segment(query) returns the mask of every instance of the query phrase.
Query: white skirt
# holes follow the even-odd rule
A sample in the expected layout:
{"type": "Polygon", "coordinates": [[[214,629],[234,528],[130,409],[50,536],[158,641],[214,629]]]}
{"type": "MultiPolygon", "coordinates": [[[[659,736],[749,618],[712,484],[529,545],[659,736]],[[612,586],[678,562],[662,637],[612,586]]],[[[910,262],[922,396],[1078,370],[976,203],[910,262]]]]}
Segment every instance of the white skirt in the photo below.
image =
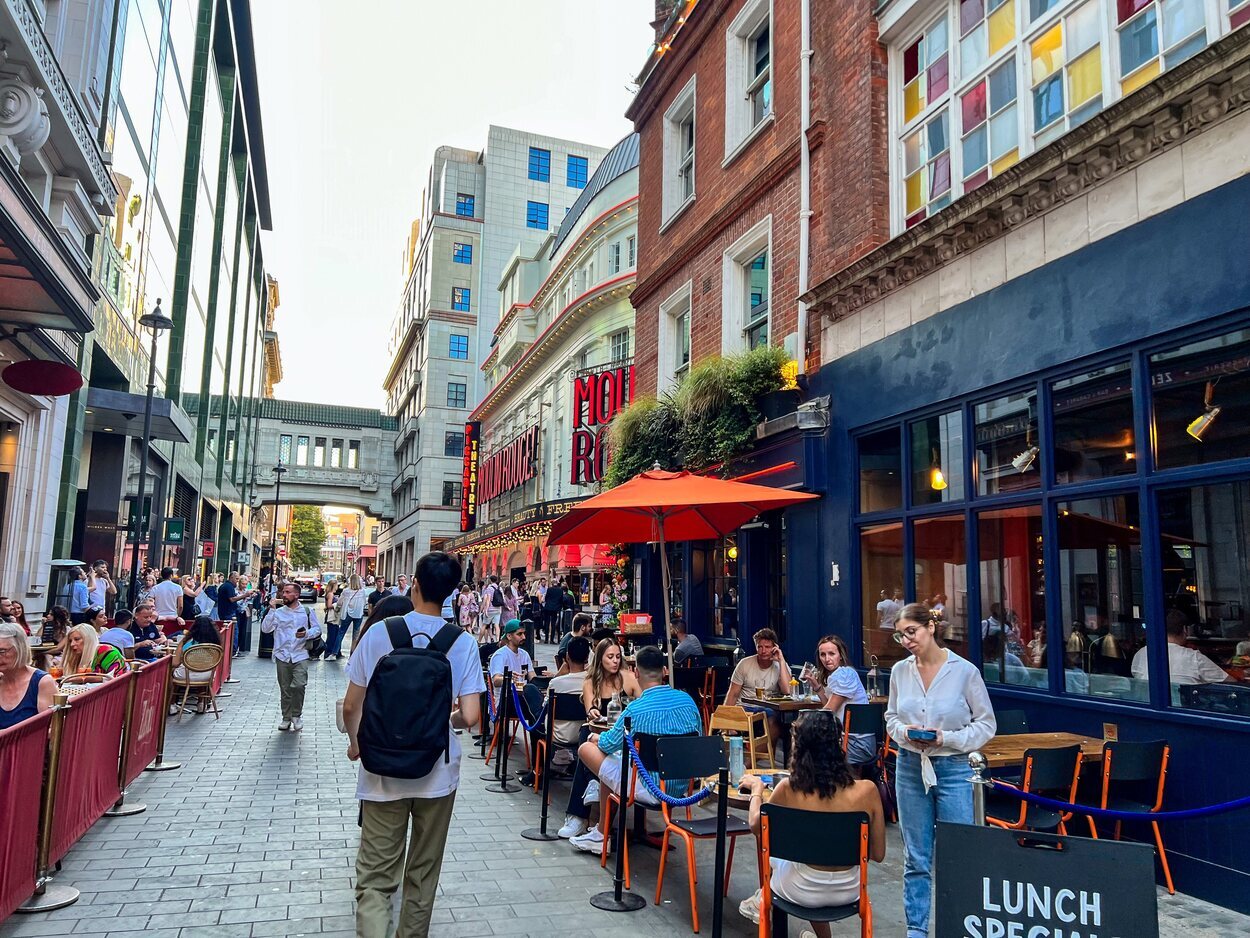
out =
{"type": "Polygon", "coordinates": [[[858,867],[842,871],[828,871],[783,859],[772,859],[770,885],[773,893],[797,905],[810,908],[851,904],[859,900],[860,876],[858,867]]]}

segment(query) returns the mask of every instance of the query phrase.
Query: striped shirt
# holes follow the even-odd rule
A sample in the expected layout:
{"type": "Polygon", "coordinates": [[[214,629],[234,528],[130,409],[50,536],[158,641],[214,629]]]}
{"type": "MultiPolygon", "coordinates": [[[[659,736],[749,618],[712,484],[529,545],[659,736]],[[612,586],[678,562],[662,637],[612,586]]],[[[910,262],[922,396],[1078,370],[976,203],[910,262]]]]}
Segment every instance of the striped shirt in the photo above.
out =
{"type": "Polygon", "coordinates": [[[662,684],[647,688],[639,697],[628,704],[614,725],[598,738],[598,747],[606,754],[617,752],[622,748],[624,735],[624,721],[627,716],[631,719],[631,733],[644,733],[657,736],[672,736],[692,733],[698,735],[702,734],[702,720],[699,710],[689,694],[662,684]]]}

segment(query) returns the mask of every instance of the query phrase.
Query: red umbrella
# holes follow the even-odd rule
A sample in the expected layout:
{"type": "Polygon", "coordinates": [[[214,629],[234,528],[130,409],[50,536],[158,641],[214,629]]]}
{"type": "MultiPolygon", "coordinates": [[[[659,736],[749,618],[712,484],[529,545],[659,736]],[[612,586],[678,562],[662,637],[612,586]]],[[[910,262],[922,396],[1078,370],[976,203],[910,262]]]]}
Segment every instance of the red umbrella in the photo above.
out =
{"type": "Polygon", "coordinates": [[[665,542],[715,539],[727,535],[763,512],[819,498],[813,494],[797,492],[679,472],[663,471],[657,468],[642,473],[622,485],[585,500],[553,523],[548,543],[558,544],[659,542],[663,579],[666,646],[671,657],[670,574],[665,542]]]}

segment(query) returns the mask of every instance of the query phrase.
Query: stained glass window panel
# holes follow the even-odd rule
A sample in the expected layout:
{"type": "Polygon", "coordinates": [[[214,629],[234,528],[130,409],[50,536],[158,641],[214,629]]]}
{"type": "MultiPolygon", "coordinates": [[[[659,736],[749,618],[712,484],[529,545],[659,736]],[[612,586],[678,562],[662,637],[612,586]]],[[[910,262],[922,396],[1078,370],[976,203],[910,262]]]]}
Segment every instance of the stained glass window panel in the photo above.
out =
{"type": "Polygon", "coordinates": [[[913,81],[904,88],[904,123],[908,123],[921,113],[924,107],[923,89],[921,79],[913,81]]]}
{"type": "MultiPolygon", "coordinates": [[[[1019,134],[1016,106],[1013,104],[994,117],[990,123],[990,155],[995,161],[1017,147],[1019,134]]],[[[994,172],[998,172],[999,168],[995,165],[994,172]]]]}
{"type": "Polygon", "coordinates": [[[1034,124],[1037,129],[1044,128],[1062,118],[1064,114],[1062,75],[1055,75],[1045,81],[1034,90],[1034,124]]]}
{"type": "Polygon", "coordinates": [[[903,59],[904,63],[903,72],[904,83],[909,83],[919,75],[920,69],[920,59],[922,50],[923,38],[919,38],[904,51],[903,59]]]}
{"type": "Polygon", "coordinates": [[[1123,80],[1121,84],[1122,93],[1126,95],[1135,91],[1151,81],[1160,74],[1160,64],[1157,60],[1144,67],[1123,80]]]}
{"type": "Polygon", "coordinates": [[[1121,74],[1127,75],[1158,56],[1159,48],[1158,43],[1157,20],[1155,9],[1151,7],[1120,31],[1120,46],[1121,74]]]}
{"type": "Polygon", "coordinates": [[[1014,57],[991,73],[989,77],[989,86],[990,108],[991,113],[996,113],[1007,105],[1014,102],[1016,98],[1016,77],[1014,57]]]}
{"type": "Polygon", "coordinates": [[[976,127],[985,120],[987,115],[986,104],[986,83],[979,83],[961,97],[962,125],[965,133],[976,127]]]}
{"type": "Polygon", "coordinates": [[[988,60],[987,27],[983,22],[960,41],[961,61],[961,74],[965,76],[973,74],[979,70],[988,60]]]}
{"type": "Polygon", "coordinates": [[[927,72],[928,78],[928,100],[933,101],[946,92],[949,86],[949,61],[947,55],[942,55],[938,60],[931,64],[927,72]]]}
{"type": "Polygon", "coordinates": [[[1117,5],[1118,23],[1122,24],[1126,22],[1136,13],[1150,4],[1153,0],[1117,0],[1117,5]]]}
{"type": "Polygon", "coordinates": [[[966,36],[983,19],[984,11],[982,0],[960,0],[959,8],[960,30],[961,36],[966,36]]]}
{"type": "Polygon", "coordinates": [[[931,197],[936,197],[948,191],[951,185],[950,162],[949,154],[943,154],[933,161],[931,173],[932,177],[931,197]]]}
{"type": "Polygon", "coordinates": [[[988,138],[987,129],[983,126],[978,128],[964,138],[963,145],[963,171],[969,174],[982,169],[988,162],[988,138]]]}
{"type": "Polygon", "coordinates": [[[989,54],[993,55],[1010,43],[1015,35],[1015,0],[1008,0],[991,13],[988,19],[988,36],[989,54]]]}
{"type": "Polygon", "coordinates": [[[1096,48],[1088,52],[1072,63],[1068,70],[1069,78],[1069,93],[1072,106],[1078,106],[1100,95],[1102,88],[1102,80],[1101,57],[1099,49],[1096,48]]]}
{"type": "Polygon", "coordinates": [[[1032,59],[1031,71],[1033,84],[1036,84],[1059,69],[1063,63],[1062,42],[1063,38],[1062,25],[1057,24],[1033,42],[1031,47],[1032,59]]]}
{"type": "Polygon", "coordinates": [[[1102,9],[1097,2],[1088,2],[1078,9],[1066,19],[1067,37],[1067,58],[1071,60],[1099,43],[1102,30],[1102,9]]]}

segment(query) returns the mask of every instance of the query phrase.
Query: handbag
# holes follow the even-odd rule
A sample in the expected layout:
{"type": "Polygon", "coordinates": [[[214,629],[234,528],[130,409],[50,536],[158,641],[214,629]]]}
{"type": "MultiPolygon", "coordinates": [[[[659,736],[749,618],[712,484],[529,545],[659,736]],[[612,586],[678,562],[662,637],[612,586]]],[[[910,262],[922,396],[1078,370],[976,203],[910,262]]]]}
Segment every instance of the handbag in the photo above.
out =
{"type": "MultiPolygon", "coordinates": [[[[324,641],[320,635],[305,641],[304,646],[310,657],[319,657],[324,651],[326,646],[324,641]]],[[[304,606],[308,623],[308,627],[310,631],[313,626],[310,607],[304,606]]]]}
{"type": "Polygon", "coordinates": [[[325,618],[325,623],[328,625],[337,625],[341,623],[341,617],[339,604],[336,604],[327,611],[325,618]]]}

